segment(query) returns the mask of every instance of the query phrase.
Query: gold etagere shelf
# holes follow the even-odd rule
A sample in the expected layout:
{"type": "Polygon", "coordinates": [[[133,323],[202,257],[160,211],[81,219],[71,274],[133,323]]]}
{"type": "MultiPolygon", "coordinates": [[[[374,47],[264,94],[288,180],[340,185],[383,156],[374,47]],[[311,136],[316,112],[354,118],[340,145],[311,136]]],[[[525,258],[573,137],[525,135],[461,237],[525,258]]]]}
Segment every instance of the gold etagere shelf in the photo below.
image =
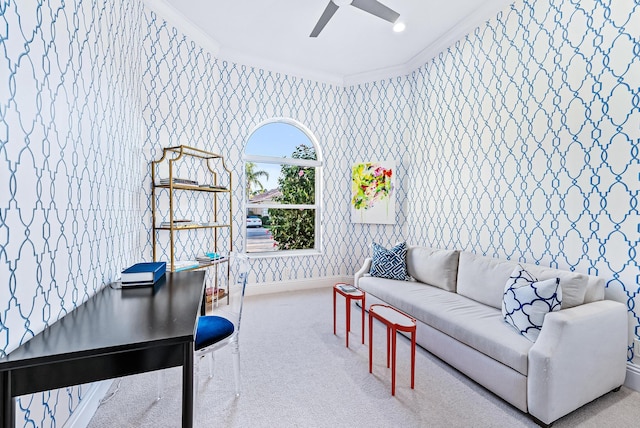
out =
{"type": "Polygon", "coordinates": [[[173,147],[164,148],[161,159],[151,162],[152,194],[152,229],[153,259],[157,262],[158,231],[165,231],[169,232],[169,252],[168,271],[204,269],[225,262],[226,258],[218,259],[208,262],[202,262],[197,265],[186,267],[176,265],[175,252],[176,248],[176,234],[183,230],[213,229],[213,247],[202,250],[217,252],[220,250],[218,231],[222,229],[228,229],[228,243],[227,252],[232,250],[233,226],[231,222],[232,214],[232,200],[231,196],[232,182],[232,172],[227,168],[221,155],[188,146],[181,145],[173,147]],[[207,210],[212,218],[210,222],[200,223],[175,219],[176,205],[175,196],[176,192],[194,192],[211,194],[211,209],[207,210]],[[179,163],[189,159],[193,164],[203,161],[210,176],[205,178],[206,184],[198,184],[197,180],[179,178],[175,176],[179,163]],[[158,192],[161,188],[168,194],[168,200],[167,221],[159,222],[157,218],[159,207],[158,192]],[[220,214],[218,197],[227,196],[228,213],[224,224],[219,224],[218,219],[220,214]],[[223,186],[219,182],[219,174],[224,174],[229,178],[223,186]],[[166,168],[164,174],[158,173],[162,168],[166,168]]]}

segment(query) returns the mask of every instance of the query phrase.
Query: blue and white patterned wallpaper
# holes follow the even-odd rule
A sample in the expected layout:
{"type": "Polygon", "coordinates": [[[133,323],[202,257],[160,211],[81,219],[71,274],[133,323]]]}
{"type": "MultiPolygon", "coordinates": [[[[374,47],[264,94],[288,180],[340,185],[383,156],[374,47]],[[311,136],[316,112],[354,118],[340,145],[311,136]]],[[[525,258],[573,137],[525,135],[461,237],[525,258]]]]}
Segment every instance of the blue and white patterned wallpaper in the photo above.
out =
{"type": "MultiPolygon", "coordinates": [[[[398,218],[400,227],[349,225],[350,270],[356,270],[369,251],[372,240],[390,245],[403,239],[412,244],[461,249],[607,277],[607,295],[628,304],[630,319],[630,339],[640,336],[640,312],[636,307],[640,273],[636,250],[640,236],[638,197],[640,186],[640,32],[640,5],[633,1],[607,2],[563,1],[519,1],[404,79],[394,79],[354,86],[348,92],[346,148],[353,162],[368,151],[375,158],[400,158],[402,205],[398,218]]],[[[632,345],[627,357],[634,358],[632,345]]]]}
{"type": "Polygon", "coordinates": [[[629,304],[631,332],[639,335],[640,312],[636,304],[640,269],[637,255],[640,233],[638,202],[640,186],[640,3],[632,1],[591,1],[548,0],[518,2],[411,75],[415,99],[410,150],[414,171],[408,189],[408,199],[421,202],[409,204],[408,222],[412,227],[407,236],[410,242],[471,250],[492,256],[505,257],[598,275],[608,279],[607,294],[629,304]]]}
{"type": "MultiPolygon", "coordinates": [[[[0,3],[0,174],[0,355],[5,355],[84,302],[105,284],[118,277],[120,270],[133,258],[142,258],[140,242],[146,235],[139,218],[146,205],[139,197],[144,178],[144,164],[140,159],[142,121],[140,108],[141,78],[138,22],[142,19],[143,9],[132,1],[118,0],[109,3],[80,1],[12,1],[0,3]]],[[[18,426],[61,426],[83,397],[87,387],[75,387],[20,398],[17,408],[18,426]]]]}
{"type": "MultiPolygon", "coordinates": [[[[351,274],[369,253],[371,241],[389,245],[402,240],[415,244],[464,249],[597,274],[609,279],[609,293],[628,303],[632,329],[637,335],[640,315],[635,306],[639,272],[636,253],[640,224],[638,209],[640,124],[640,6],[631,0],[613,2],[556,0],[520,1],[410,75],[345,88],[223,61],[212,56],[136,1],[122,0],[108,2],[3,2],[0,7],[0,168],[0,350],[6,354],[87,299],[132,260],[151,256],[149,161],[159,157],[162,146],[184,144],[222,153],[234,173],[234,240],[236,249],[243,249],[242,156],[245,139],[260,122],[275,117],[291,117],[308,127],[320,141],[323,158],[323,255],[254,260],[251,273],[256,282],[351,274]],[[355,161],[398,159],[399,203],[396,226],[351,224],[348,211],[350,166],[355,161]]],[[[21,398],[19,405],[19,426],[61,426],[82,399],[84,386],[21,398]]],[[[202,237],[181,238],[193,247],[202,237]]]]}

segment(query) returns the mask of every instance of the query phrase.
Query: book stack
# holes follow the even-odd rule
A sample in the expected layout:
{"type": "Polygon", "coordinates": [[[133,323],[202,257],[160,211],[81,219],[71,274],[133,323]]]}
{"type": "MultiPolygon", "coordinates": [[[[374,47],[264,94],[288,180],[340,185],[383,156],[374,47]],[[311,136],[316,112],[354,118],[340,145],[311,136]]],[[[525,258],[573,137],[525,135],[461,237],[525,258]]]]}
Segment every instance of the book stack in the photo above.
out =
{"type": "Polygon", "coordinates": [[[218,185],[204,184],[200,184],[199,187],[202,188],[220,190],[228,190],[227,187],[218,185]]]}
{"type": "Polygon", "coordinates": [[[217,226],[220,224],[217,222],[201,222],[203,223],[198,223],[199,226],[208,227],[212,227],[217,226]]]}
{"type": "Polygon", "coordinates": [[[201,265],[200,264],[197,260],[188,260],[184,261],[174,261],[173,270],[175,272],[177,272],[192,269],[197,268],[201,265]]]}
{"type": "Polygon", "coordinates": [[[164,179],[160,179],[160,185],[164,185],[175,184],[183,185],[198,186],[198,182],[194,180],[179,178],[175,178],[171,179],[167,178],[162,178],[164,179]]]}
{"type": "Polygon", "coordinates": [[[122,271],[121,276],[121,282],[123,287],[152,286],[165,276],[166,270],[166,262],[144,262],[142,263],[137,263],[122,271]]]}
{"type": "Polygon", "coordinates": [[[219,261],[224,259],[224,256],[217,254],[219,253],[212,252],[208,252],[203,255],[197,256],[196,259],[201,265],[204,265],[209,264],[215,261],[219,261]]]}
{"type": "Polygon", "coordinates": [[[172,227],[177,228],[191,226],[197,225],[198,224],[189,219],[181,219],[177,220],[174,220],[173,223],[168,221],[162,222],[159,227],[166,228],[172,227]]]}

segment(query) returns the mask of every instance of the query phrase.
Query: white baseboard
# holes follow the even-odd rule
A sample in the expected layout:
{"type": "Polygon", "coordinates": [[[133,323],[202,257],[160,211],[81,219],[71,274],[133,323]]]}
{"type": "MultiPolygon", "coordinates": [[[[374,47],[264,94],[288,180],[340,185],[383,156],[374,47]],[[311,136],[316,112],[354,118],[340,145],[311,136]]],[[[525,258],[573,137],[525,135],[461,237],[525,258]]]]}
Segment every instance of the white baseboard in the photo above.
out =
{"type": "Polygon", "coordinates": [[[70,415],[63,428],[86,428],[97,410],[103,397],[105,396],[114,380],[111,379],[91,384],[87,393],[80,402],[77,409],[70,415]]]}
{"type": "Polygon", "coordinates": [[[332,287],[336,282],[342,282],[353,283],[353,276],[329,276],[331,277],[311,278],[307,278],[283,281],[268,282],[252,284],[248,284],[245,291],[245,296],[251,296],[275,293],[297,291],[316,288],[332,287]]]}
{"type": "Polygon", "coordinates": [[[625,386],[638,392],[640,392],[640,366],[634,363],[628,362],[627,365],[627,372],[625,380],[624,385],[625,386]]]}

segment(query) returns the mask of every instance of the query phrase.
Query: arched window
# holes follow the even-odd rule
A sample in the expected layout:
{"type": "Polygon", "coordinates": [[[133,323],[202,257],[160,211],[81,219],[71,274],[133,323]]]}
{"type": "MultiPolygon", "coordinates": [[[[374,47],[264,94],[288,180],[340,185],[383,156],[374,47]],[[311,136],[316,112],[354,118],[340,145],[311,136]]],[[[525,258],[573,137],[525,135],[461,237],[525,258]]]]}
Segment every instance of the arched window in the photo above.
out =
{"type": "Polygon", "coordinates": [[[294,120],[280,118],[268,121],[257,127],[249,137],[245,147],[245,198],[247,210],[246,253],[303,252],[320,251],[320,230],[321,156],[317,141],[308,129],[294,120]]]}

